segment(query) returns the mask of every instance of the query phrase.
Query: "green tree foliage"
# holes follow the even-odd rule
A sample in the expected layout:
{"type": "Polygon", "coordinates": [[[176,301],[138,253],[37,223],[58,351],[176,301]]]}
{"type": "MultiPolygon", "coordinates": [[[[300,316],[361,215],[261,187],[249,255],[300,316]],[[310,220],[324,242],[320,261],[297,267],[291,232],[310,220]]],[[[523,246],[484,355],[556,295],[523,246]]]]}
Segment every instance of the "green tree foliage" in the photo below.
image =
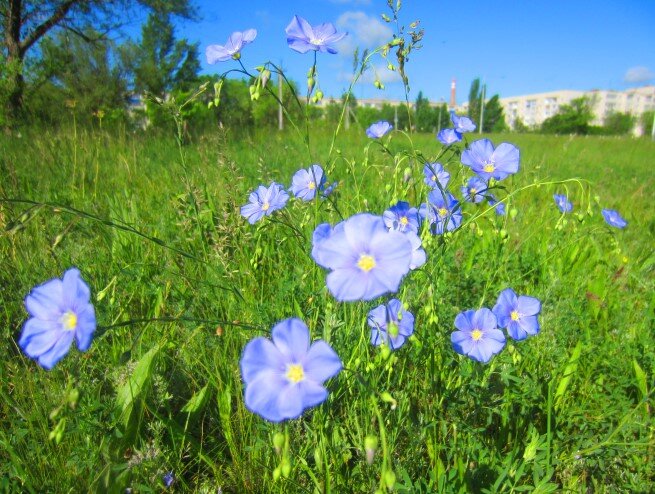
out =
{"type": "Polygon", "coordinates": [[[481,85],[479,77],[472,81],[469,93],[469,108],[468,115],[479,128],[482,109],[482,100],[485,96],[484,109],[484,121],[481,129],[486,132],[502,132],[508,129],[504,116],[504,111],[500,102],[498,94],[493,95],[490,99],[486,100],[486,86],[481,85]]]}
{"type": "Polygon", "coordinates": [[[187,18],[193,17],[194,13],[188,0],[1,0],[0,5],[0,27],[2,31],[2,55],[6,64],[13,68],[9,71],[3,71],[5,91],[2,103],[5,114],[17,117],[22,111],[27,78],[24,70],[29,66],[30,55],[40,51],[33,49],[49,34],[58,30],[65,30],[83,37],[90,27],[95,27],[97,32],[106,32],[118,26],[134,6],[138,5],[160,13],[168,13],[187,18]]]}
{"type": "Polygon", "coordinates": [[[643,113],[640,120],[642,131],[642,135],[650,137],[652,134],[654,118],[655,118],[655,111],[651,110],[643,113]]]}
{"type": "Polygon", "coordinates": [[[594,117],[588,99],[584,97],[572,100],[570,104],[561,106],[557,114],[547,119],[542,123],[541,128],[542,132],[553,134],[589,134],[590,124],[594,117]]]}
{"type": "Polygon", "coordinates": [[[606,135],[628,135],[632,130],[636,122],[636,118],[632,115],[628,113],[614,112],[606,116],[603,123],[603,130],[606,135]]]}
{"type": "Polygon", "coordinates": [[[31,84],[33,90],[26,94],[26,106],[30,113],[44,120],[54,122],[60,119],[66,103],[75,108],[79,120],[86,121],[101,117],[109,120],[126,117],[124,111],[128,98],[127,82],[128,70],[122,62],[120,51],[111,41],[101,38],[97,32],[89,29],[84,34],[84,38],[62,30],[43,41],[40,78],[41,82],[31,84]]]}

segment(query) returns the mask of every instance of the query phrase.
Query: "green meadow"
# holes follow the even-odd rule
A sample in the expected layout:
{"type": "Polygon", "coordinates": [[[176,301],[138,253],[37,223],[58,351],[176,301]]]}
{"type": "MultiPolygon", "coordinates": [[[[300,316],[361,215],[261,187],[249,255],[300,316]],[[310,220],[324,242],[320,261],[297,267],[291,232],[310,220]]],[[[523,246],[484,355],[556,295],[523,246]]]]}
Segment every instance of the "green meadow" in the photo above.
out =
{"type": "MultiPolygon", "coordinates": [[[[325,288],[326,272],[309,257],[314,226],[365,211],[380,215],[395,201],[426,202],[422,160],[434,160],[441,148],[433,134],[392,133],[386,151],[355,126],[335,139],[318,125],[307,145],[291,131],[242,134],[229,131],[192,136],[179,147],[173,135],[80,129],[30,129],[0,138],[0,368],[0,491],[5,492],[201,492],[205,493],[482,492],[651,492],[655,483],[655,273],[654,142],[644,139],[507,134],[487,136],[495,143],[510,141],[521,149],[521,170],[502,182],[508,215],[498,216],[486,203],[465,205],[463,227],[444,236],[423,235],[428,262],[405,278],[397,295],[416,317],[414,337],[392,353],[372,346],[366,314],[383,301],[338,303],[325,288]],[[309,326],[312,338],[329,341],[345,368],[327,383],[329,398],[297,419],[274,425],[245,409],[239,361],[244,345],[255,336],[268,336],[273,324],[297,316],[309,326]],[[74,266],[79,268],[92,293],[98,325],[91,348],[83,354],[75,348],[49,372],[21,352],[17,340],[28,316],[22,301],[32,288],[74,266]],[[541,333],[518,343],[511,340],[486,366],[454,352],[450,340],[455,316],[463,310],[494,306],[499,293],[508,287],[542,301],[541,333]],[[270,219],[251,225],[238,212],[256,186],[276,181],[288,188],[294,171],[321,162],[330,180],[340,182],[332,199],[306,203],[293,199],[270,219]],[[600,213],[601,208],[617,209],[629,223],[623,231],[606,225],[600,213]],[[553,193],[567,193],[575,209],[564,216],[554,204],[553,193]],[[176,479],[168,489],[161,478],[170,471],[176,479]]],[[[448,165],[454,195],[471,175],[455,155],[448,165]]]]}

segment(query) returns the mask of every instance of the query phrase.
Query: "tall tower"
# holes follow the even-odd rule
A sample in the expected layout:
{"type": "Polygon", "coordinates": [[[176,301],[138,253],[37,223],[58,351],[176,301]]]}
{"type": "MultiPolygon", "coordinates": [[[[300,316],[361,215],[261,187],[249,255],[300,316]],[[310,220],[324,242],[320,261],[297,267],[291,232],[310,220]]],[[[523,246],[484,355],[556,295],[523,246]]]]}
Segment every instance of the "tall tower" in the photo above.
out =
{"type": "Polygon", "coordinates": [[[451,84],[451,90],[449,106],[449,111],[455,111],[456,105],[456,82],[455,78],[453,78],[451,84]]]}

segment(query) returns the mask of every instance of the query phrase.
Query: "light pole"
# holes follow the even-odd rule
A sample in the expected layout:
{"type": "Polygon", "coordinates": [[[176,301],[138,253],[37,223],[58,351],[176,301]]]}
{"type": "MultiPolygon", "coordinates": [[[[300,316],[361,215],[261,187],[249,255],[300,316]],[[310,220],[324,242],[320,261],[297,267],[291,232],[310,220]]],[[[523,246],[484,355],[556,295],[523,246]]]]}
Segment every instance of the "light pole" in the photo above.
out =
{"type": "Polygon", "coordinates": [[[486,86],[484,83],[482,86],[480,107],[481,105],[480,115],[479,130],[479,134],[482,134],[483,130],[484,118],[484,108],[485,100],[486,86]]]}

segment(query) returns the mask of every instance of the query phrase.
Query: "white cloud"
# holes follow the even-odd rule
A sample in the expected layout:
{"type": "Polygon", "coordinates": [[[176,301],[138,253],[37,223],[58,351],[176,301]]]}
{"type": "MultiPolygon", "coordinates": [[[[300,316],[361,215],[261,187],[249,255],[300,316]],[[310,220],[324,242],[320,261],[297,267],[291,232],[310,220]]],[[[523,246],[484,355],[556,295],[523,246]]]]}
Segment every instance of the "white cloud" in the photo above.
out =
{"type": "Polygon", "coordinates": [[[647,82],[655,78],[655,73],[646,67],[644,66],[637,66],[628,69],[624,76],[624,81],[628,83],[642,83],[647,82]]]}
{"type": "Polygon", "coordinates": [[[340,30],[349,32],[347,36],[338,44],[339,53],[350,58],[358,46],[361,49],[374,49],[392,39],[393,32],[390,26],[374,17],[366,14],[360,11],[348,11],[341,15],[337,20],[337,25],[340,30]]]}

